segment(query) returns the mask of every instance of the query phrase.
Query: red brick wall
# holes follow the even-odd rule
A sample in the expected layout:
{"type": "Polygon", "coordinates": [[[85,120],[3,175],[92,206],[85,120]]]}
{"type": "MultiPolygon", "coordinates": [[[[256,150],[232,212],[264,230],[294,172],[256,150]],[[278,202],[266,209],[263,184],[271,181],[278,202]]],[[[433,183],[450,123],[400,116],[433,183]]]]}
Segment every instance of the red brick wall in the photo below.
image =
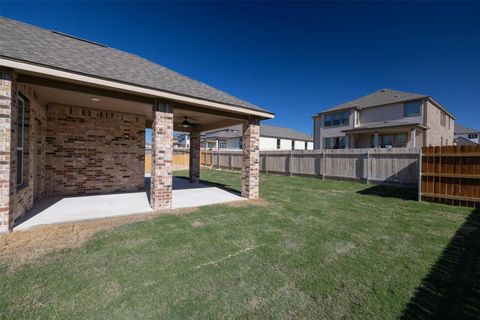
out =
{"type": "Polygon", "coordinates": [[[145,118],[141,116],[116,112],[61,105],[47,105],[46,151],[46,193],[52,195],[73,195],[97,193],[108,193],[122,191],[135,191],[144,188],[145,132],[145,118]]]}

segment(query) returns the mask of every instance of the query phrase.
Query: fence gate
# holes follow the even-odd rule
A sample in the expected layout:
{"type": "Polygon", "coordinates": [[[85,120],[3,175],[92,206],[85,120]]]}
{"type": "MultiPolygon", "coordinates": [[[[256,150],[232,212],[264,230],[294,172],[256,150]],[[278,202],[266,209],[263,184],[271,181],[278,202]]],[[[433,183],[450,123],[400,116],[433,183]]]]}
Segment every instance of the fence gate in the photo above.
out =
{"type": "Polygon", "coordinates": [[[475,146],[454,146],[432,147],[424,147],[422,150],[421,175],[419,193],[419,199],[427,201],[438,202],[455,205],[464,206],[480,207],[480,145],[475,146]]]}

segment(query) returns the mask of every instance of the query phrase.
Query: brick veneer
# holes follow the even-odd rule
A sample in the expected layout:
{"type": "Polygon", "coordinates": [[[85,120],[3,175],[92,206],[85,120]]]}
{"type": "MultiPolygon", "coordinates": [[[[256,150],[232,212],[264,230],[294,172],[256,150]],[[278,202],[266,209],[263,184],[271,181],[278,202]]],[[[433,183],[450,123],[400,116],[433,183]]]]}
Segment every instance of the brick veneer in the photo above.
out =
{"type": "Polygon", "coordinates": [[[50,195],[74,195],[94,193],[108,193],[122,191],[136,191],[144,188],[144,160],[145,118],[142,116],[117,112],[62,105],[48,105],[47,110],[46,150],[47,157],[46,166],[46,193],[50,195]]]}
{"type": "Polygon", "coordinates": [[[153,107],[152,144],[152,161],[151,184],[151,205],[154,210],[168,209],[172,207],[172,171],[173,149],[173,105],[157,101],[153,107]]]}
{"type": "Polygon", "coordinates": [[[243,126],[243,141],[242,150],[243,154],[242,159],[242,177],[241,196],[250,199],[257,199],[259,196],[259,146],[260,122],[258,118],[253,118],[243,126]]]}
{"type": "Polygon", "coordinates": [[[190,182],[197,183],[200,179],[200,163],[201,141],[201,135],[200,131],[196,130],[192,130],[190,133],[190,143],[189,166],[189,176],[190,182]]]}
{"type": "Polygon", "coordinates": [[[8,70],[0,70],[0,136],[1,140],[0,149],[0,232],[8,230],[11,223],[10,214],[10,210],[12,206],[13,194],[10,192],[11,188],[11,170],[15,170],[15,166],[12,166],[12,153],[14,156],[12,143],[14,140],[12,136],[12,110],[16,110],[16,99],[13,99],[16,95],[15,83],[14,78],[14,74],[8,70]]]}

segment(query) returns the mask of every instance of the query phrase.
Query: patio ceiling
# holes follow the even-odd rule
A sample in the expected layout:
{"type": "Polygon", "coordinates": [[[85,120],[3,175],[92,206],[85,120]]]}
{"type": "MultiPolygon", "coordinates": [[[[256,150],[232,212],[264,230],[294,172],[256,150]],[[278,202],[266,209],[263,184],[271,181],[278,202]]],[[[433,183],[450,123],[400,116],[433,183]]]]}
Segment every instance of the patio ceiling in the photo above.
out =
{"type": "MultiPolygon", "coordinates": [[[[84,107],[88,108],[141,115],[146,117],[146,127],[150,128],[153,121],[152,112],[152,107],[155,100],[151,97],[141,96],[94,87],[89,87],[73,83],[60,82],[55,80],[32,77],[25,75],[20,75],[18,81],[33,88],[44,102],[84,107]]],[[[222,128],[232,125],[238,124],[248,119],[247,115],[238,114],[202,107],[174,102],[174,131],[188,131],[192,128],[183,128],[180,123],[187,117],[188,121],[198,125],[194,128],[204,131],[222,128]]]]}

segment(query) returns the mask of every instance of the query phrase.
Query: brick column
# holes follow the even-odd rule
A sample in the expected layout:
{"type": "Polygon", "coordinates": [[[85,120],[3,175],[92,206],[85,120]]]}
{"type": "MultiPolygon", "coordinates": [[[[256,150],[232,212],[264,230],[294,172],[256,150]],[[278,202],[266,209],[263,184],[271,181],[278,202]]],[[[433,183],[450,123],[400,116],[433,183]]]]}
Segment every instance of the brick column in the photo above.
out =
{"type": "Polygon", "coordinates": [[[259,196],[259,146],[260,122],[258,118],[253,118],[243,125],[242,165],[242,177],[241,196],[250,199],[257,199],[259,196]]]}
{"type": "Polygon", "coordinates": [[[15,164],[16,148],[14,127],[16,115],[16,91],[14,75],[11,71],[0,69],[0,232],[8,231],[14,222],[10,219],[13,209],[13,193],[15,186],[16,168],[15,164]]]}
{"type": "Polygon", "coordinates": [[[172,178],[173,141],[173,105],[164,102],[156,101],[153,107],[152,144],[152,158],[151,181],[151,195],[150,199],[152,208],[155,210],[167,209],[172,207],[172,187],[173,183],[172,178]]]}
{"type": "Polygon", "coordinates": [[[201,134],[199,130],[194,130],[190,132],[190,143],[189,166],[189,176],[190,182],[194,183],[198,183],[200,179],[200,150],[201,134]]]}

